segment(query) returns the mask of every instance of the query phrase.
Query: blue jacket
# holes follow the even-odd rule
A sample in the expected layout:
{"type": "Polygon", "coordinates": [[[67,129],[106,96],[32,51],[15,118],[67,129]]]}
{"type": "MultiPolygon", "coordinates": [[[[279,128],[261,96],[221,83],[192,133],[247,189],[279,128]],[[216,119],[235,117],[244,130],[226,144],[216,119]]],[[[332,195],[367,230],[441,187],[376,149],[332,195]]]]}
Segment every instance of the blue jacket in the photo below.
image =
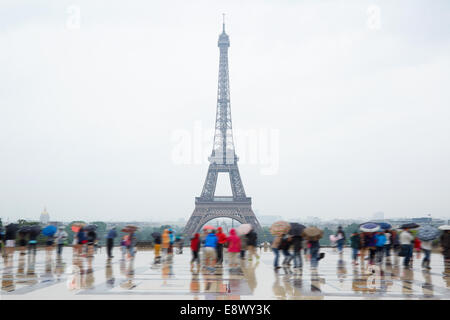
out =
{"type": "Polygon", "coordinates": [[[374,237],[376,238],[376,246],[379,247],[383,247],[385,245],[386,241],[386,236],[383,234],[378,234],[374,237]]]}
{"type": "Polygon", "coordinates": [[[214,249],[217,245],[218,239],[216,235],[211,233],[210,234],[209,233],[205,239],[205,247],[214,247],[214,249]]]}
{"type": "Polygon", "coordinates": [[[108,232],[107,237],[109,239],[113,239],[118,236],[117,235],[117,234],[115,230],[113,229],[112,229],[108,232]]]}

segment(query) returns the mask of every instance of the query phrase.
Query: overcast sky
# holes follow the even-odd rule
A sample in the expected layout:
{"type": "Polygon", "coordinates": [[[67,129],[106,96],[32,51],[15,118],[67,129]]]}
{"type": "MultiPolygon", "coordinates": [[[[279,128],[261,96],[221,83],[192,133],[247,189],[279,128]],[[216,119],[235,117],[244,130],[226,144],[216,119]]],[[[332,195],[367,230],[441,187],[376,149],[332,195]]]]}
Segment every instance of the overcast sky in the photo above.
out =
{"type": "Polygon", "coordinates": [[[388,217],[450,216],[450,4],[449,0],[367,1],[274,1],[96,1],[34,1],[2,0],[0,8],[0,217],[12,220],[20,218],[37,219],[45,205],[52,220],[135,220],[149,221],[189,218],[194,208],[194,197],[200,195],[208,168],[207,157],[212,148],[212,130],[215,120],[219,51],[216,43],[222,27],[222,12],[226,13],[226,30],[230,37],[229,57],[231,89],[231,107],[237,154],[241,157],[240,172],[247,195],[252,197],[253,209],[262,215],[280,215],[286,218],[313,216],[324,218],[342,218],[371,217],[374,212],[381,211],[388,217]]]}

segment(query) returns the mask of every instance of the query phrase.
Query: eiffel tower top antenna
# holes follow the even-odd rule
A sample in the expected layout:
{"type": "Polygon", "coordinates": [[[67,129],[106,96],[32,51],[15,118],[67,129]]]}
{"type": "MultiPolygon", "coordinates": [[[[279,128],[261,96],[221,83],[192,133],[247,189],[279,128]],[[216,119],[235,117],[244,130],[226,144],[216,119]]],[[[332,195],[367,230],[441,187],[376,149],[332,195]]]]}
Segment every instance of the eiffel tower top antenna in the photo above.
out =
{"type": "Polygon", "coordinates": [[[225,33],[225,13],[221,14],[223,15],[223,33],[225,33]]]}

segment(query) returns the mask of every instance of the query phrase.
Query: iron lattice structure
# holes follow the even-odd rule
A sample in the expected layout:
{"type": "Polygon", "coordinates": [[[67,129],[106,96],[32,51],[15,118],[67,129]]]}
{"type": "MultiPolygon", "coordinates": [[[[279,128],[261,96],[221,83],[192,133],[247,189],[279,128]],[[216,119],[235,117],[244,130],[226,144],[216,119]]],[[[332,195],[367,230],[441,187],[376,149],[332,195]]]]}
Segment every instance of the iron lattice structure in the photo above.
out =
{"type": "Polygon", "coordinates": [[[251,207],[251,198],[246,196],[240,175],[237,163],[239,159],[236,154],[233,140],[231,114],[229,82],[228,53],[228,49],[230,45],[229,37],[225,32],[225,24],[223,24],[223,32],[219,35],[218,46],[220,51],[217,102],[214,142],[211,156],[208,159],[210,163],[201,196],[195,198],[195,208],[184,230],[185,236],[190,236],[199,231],[204,224],[213,219],[225,217],[234,219],[241,223],[250,223],[258,233],[262,231],[261,227],[251,207]],[[222,172],[228,173],[230,180],[232,196],[222,197],[215,196],[218,175],[222,172]]]}

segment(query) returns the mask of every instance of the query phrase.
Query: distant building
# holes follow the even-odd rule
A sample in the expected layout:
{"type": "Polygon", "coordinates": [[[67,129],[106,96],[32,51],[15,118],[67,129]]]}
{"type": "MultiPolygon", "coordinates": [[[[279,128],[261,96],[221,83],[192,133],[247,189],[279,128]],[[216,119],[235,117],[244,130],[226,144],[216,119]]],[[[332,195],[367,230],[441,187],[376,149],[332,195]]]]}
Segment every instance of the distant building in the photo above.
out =
{"type": "Polygon", "coordinates": [[[40,222],[41,224],[45,224],[45,225],[49,223],[50,217],[49,219],[49,215],[45,207],[44,209],[40,216],[40,222]]]}

